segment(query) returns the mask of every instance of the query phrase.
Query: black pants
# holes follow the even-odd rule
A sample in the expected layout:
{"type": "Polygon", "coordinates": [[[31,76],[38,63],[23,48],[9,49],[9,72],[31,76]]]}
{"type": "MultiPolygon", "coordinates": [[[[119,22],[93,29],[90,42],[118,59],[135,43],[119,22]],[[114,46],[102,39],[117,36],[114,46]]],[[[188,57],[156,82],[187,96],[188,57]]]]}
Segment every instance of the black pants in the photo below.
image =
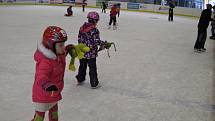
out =
{"type": "Polygon", "coordinates": [[[194,49],[203,49],[204,47],[207,36],[207,28],[198,28],[198,33],[196,42],[194,46],[194,49]]]}
{"type": "Polygon", "coordinates": [[[211,30],[212,36],[215,36],[215,25],[213,25],[215,24],[211,25],[211,30]]]}
{"type": "Polygon", "coordinates": [[[116,24],[116,16],[111,16],[110,18],[109,25],[113,24],[111,23],[113,22],[114,27],[116,24]]]}
{"type": "Polygon", "coordinates": [[[173,9],[171,8],[169,8],[169,15],[168,19],[169,21],[173,21],[173,9]]]}
{"type": "Polygon", "coordinates": [[[120,11],[117,12],[118,18],[120,14],[120,11]]]}
{"type": "Polygon", "coordinates": [[[82,5],[82,11],[85,12],[85,5],[82,5]]]}
{"type": "Polygon", "coordinates": [[[97,76],[97,69],[96,62],[96,58],[91,58],[93,59],[80,59],[80,64],[78,72],[78,75],[76,75],[77,81],[81,82],[85,81],[86,74],[87,64],[89,68],[90,83],[92,87],[96,87],[97,86],[99,82],[97,76]]]}

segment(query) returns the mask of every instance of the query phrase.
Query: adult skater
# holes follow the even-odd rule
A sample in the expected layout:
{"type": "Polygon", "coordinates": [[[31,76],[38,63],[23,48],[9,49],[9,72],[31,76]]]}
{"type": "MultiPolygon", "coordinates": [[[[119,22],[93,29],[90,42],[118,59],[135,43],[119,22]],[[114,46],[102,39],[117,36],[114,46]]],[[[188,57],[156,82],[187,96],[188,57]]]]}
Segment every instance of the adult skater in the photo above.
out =
{"type": "Polygon", "coordinates": [[[207,29],[210,21],[212,21],[211,15],[212,13],[211,11],[212,5],[210,4],[205,5],[208,7],[206,9],[202,11],[198,24],[198,32],[197,39],[195,43],[194,48],[195,52],[204,52],[207,50],[204,47],[207,36],[207,29]]]}
{"type": "MultiPolygon", "coordinates": [[[[211,32],[212,36],[210,36],[210,39],[215,39],[215,22],[214,20],[213,22],[212,20],[211,23],[211,32]]],[[[212,12],[213,15],[212,16],[215,21],[215,19],[215,4],[213,7],[213,14],[212,12]]]]}
{"type": "Polygon", "coordinates": [[[120,14],[121,4],[119,3],[116,4],[117,12],[117,13],[118,18],[120,14]]]}
{"type": "Polygon", "coordinates": [[[88,0],[83,0],[82,5],[82,11],[85,12],[85,7],[87,3],[85,2],[88,0]]]}
{"type": "Polygon", "coordinates": [[[173,0],[170,0],[169,5],[169,13],[168,20],[172,22],[173,22],[173,10],[175,7],[175,2],[174,4],[173,0]]]}
{"type": "Polygon", "coordinates": [[[102,5],[102,14],[103,12],[106,13],[106,10],[107,6],[105,2],[103,0],[102,5]]]}

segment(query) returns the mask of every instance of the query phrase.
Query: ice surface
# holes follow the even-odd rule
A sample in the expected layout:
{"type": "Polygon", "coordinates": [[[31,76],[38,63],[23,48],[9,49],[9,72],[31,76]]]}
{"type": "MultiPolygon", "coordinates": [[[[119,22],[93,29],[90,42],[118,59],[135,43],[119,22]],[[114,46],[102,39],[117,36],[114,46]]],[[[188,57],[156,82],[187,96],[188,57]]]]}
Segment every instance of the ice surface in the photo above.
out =
{"type": "MultiPolygon", "coordinates": [[[[100,20],[98,24],[102,40],[115,42],[117,47],[117,53],[111,47],[110,52],[111,58],[108,58],[106,51],[100,52],[97,60],[98,74],[102,87],[95,90],[90,89],[89,80],[88,75],[84,86],[76,86],[75,76],[78,72],[71,72],[66,69],[65,78],[65,87],[63,91],[63,99],[59,104],[59,115],[60,121],[214,121],[215,92],[214,85],[214,40],[207,39],[206,44],[207,52],[203,53],[194,53],[193,48],[197,34],[197,27],[198,19],[175,16],[173,22],[168,22],[167,15],[148,13],[121,11],[120,18],[117,18],[118,26],[117,30],[108,29],[109,14],[102,14],[100,9],[95,9],[87,8],[84,14],[81,8],[74,7],[74,17],[63,17],[66,11],[66,7],[47,6],[0,6],[0,104],[0,121],[30,121],[33,116],[34,112],[31,102],[31,90],[34,79],[34,74],[35,70],[34,66],[33,55],[38,43],[41,39],[44,28],[50,25],[56,25],[65,29],[68,34],[68,43],[77,44],[78,29],[86,20],[87,11],[96,11],[100,13],[100,20]]],[[[211,34],[208,28],[208,37],[211,34]]],[[[68,56],[67,63],[71,59],[68,56]]],[[[76,68],[79,64],[76,60],[76,68]]]]}

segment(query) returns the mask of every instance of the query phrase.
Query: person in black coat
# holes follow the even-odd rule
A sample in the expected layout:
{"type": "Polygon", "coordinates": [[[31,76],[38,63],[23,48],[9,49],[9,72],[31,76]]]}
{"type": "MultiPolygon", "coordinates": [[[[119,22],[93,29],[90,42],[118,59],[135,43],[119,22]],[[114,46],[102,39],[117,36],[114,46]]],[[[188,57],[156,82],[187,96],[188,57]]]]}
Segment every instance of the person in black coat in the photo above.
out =
{"type": "MultiPolygon", "coordinates": [[[[215,21],[211,21],[211,32],[212,36],[210,36],[210,39],[213,39],[214,41],[215,37],[215,21]]],[[[211,8],[213,8],[212,18],[215,19],[215,5],[211,8]]]]}
{"type": "Polygon", "coordinates": [[[106,13],[106,10],[107,6],[105,2],[102,2],[102,14],[103,12],[106,13]]]}
{"type": "Polygon", "coordinates": [[[173,21],[173,10],[175,7],[175,5],[173,1],[171,0],[169,3],[169,15],[168,19],[169,21],[173,21]]]}
{"type": "Polygon", "coordinates": [[[82,3],[82,11],[85,12],[85,6],[87,5],[86,1],[88,0],[83,0],[82,3]]]}
{"type": "Polygon", "coordinates": [[[117,14],[119,18],[121,6],[121,3],[117,3],[116,6],[117,4],[117,14]]]}
{"type": "Polygon", "coordinates": [[[212,6],[211,4],[207,4],[206,6],[208,7],[206,9],[202,11],[198,24],[198,32],[197,39],[195,43],[194,48],[195,52],[204,52],[207,50],[204,47],[207,36],[207,29],[209,25],[209,22],[213,20],[211,17],[212,11],[211,12],[212,6]]]}
{"type": "Polygon", "coordinates": [[[72,6],[69,6],[67,9],[67,14],[64,15],[66,16],[73,16],[72,6]]]}

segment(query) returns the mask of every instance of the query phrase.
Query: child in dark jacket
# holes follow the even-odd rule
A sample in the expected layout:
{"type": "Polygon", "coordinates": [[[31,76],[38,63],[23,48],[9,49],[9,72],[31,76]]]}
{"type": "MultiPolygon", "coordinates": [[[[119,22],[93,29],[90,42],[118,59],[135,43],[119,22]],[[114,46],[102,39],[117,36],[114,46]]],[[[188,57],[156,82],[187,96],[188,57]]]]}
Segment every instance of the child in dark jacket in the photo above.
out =
{"type": "Polygon", "coordinates": [[[99,83],[97,75],[97,70],[96,59],[98,55],[98,46],[100,46],[99,50],[100,49],[105,49],[106,44],[107,43],[101,40],[100,39],[99,31],[96,27],[97,23],[99,20],[99,14],[96,12],[89,12],[87,18],[88,18],[88,22],[85,22],[81,27],[79,31],[78,40],[79,43],[82,43],[87,45],[90,49],[90,51],[85,53],[85,57],[84,59],[80,59],[80,63],[78,73],[76,76],[78,83],[78,84],[82,84],[85,80],[86,72],[87,64],[89,68],[90,83],[93,90],[94,89],[102,86],[99,83]]]}
{"type": "Polygon", "coordinates": [[[67,14],[64,15],[66,16],[73,16],[72,6],[69,6],[67,9],[67,14]]]}

